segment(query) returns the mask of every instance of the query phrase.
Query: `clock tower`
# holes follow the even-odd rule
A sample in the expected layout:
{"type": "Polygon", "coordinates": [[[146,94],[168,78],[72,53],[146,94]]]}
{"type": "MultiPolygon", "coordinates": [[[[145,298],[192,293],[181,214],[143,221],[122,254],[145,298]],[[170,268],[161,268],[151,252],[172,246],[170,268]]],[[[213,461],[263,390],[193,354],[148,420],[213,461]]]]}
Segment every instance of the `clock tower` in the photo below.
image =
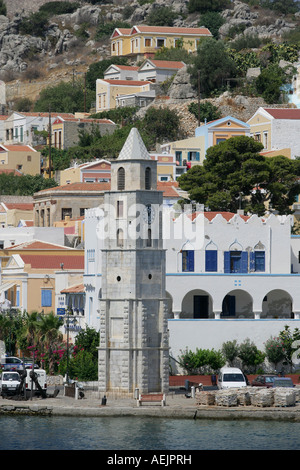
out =
{"type": "Polygon", "coordinates": [[[167,300],[165,290],[165,254],[162,237],[162,209],[163,203],[162,192],[157,190],[157,163],[150,156],[137,129],[133,127],[117,159],[111,163],[111,190],[104,195],[105,229],[104,246],[102,252],[102,292],[100,303],[99,387],[99,391],[107,393],[112,392],[131,395],[137,387],[141,393],[158,392],[167,392],[169,381],[169,354],[167,320],[167,300]]]}

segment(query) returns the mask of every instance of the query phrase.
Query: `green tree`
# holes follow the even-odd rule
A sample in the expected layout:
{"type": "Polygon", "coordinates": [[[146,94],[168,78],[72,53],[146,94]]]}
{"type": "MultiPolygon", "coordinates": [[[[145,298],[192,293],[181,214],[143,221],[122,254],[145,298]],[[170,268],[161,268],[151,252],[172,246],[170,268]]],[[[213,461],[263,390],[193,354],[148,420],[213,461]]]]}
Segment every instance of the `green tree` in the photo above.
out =
{"type": "Polygon", "coordinates": [[[281,339],[278,337],[271,337],[266,341],[265,346],[265,351],[266,357],[270,363],[274,364],[274,366],[275,370],[276,370],[278,363],[284,359],[283,343],[281,339]]]}
{"type": "Polygon", "coordinates": [[[167,6],[162,6],[151,10],[151,11],[147,16],[147,24],[151,25],[152,26],[173,26],[174,21],[178,16],[178,14],[172,10],[173,9],[167,6]]]}
{"type": "Polygon", "coordinates": [[[219,30],[221,26],[225,23],[225,19],[223,18],[219,12],[213,11],[208,11],[200,15],[200,21],[198,22],[198,26],[204,26],[209,29],[215,39],[219,39],[219,30]]]}
{"type": "Polygon", "coordinates": [[[6,174],[2,173],[4,174],[0,174],[0,194],[7,195],[21,195],[25,196],[29,195],[33,195],[34,193],[46,188],[57,186],[57,182],[53,179],[45,178],[41,175],[26,175],[16,176],[12,173],[6,174]]]}
{"type": "Polygon", "coordinates": [[[112,64],[119,65],[128,65],[128,59],[123,57],[112,57],[112,58],[99,61],[92,64],[89,67],[86,74],[86,84],[88,89],[95,91],[96,89],[96,80],[104,77],[104,73],[107,68],[112,64]]]}
{"type": "Polygon", "coordinates": [[[118,21],[113,21],[109,22],[104,19],[105,18],[100,18],[100,20],[98,24],[97,29],[95,36],[96,41],[106,37],[110,37],[112,34],[115,28],[131,28],[130,24],[126,22],[117,20],[118,21]]]}
{"type": "Polygon", "coordinates": [[[34,106],[34,111],[41,112],[47,112],[52,111],[64,113],[73,113],[79,111],[84,111],[84,103],[86,103],[86,110],[90,109],[92,104],[95,100],[95,95],[93,91],[86,87],[86,90],[82,81],[76,80],[74,83],[70,82],[60,82],[58,85],[49,87],[42,90],[39,97],[34,106]]]}
{"type": "Polygon", "coordinates": [[[75,340],[75,344],[78,348],[82,349],[82,348],[92,354],[93,358],[97,360],[98,356],[98,350],[100,338],[99,333],[93,328],[86,326],[85,330],[80,331],[76,336],[75,340]]]}
{"type": "Polygon", "coordinates": [[[241,136],[231,138],[208,149],[206,155],[203,166],[197,165],[193,167],[186,173],[179,178],[180,187],[189,193],[190,199],[203,204],[214,211],[229,211],[236,212],[240,207],[250,212],[255,213],[261,216],[265,214],[266,208],[266,203],[271,203],[274,210],[278,210],[280,214],[287,214],[291,212],[290,207],[295,197],[300,191],[298,179],[299,171],[299,161],[280,156],[271,158],[263,156],[259,153],[263,148],[262,144],[249,137],[241,136]]]}
{"type": "Polygon", "coordinates": [[[213,11],[213,12],[217,11],[218,12],[223,10],[227,8],[226,7],[230,5],[230,1],[228,0],[189,0],[188,7],[188,9],[190,13],[197,12],[204,13],[213,11]]]}
{"type": "Polygon", "coordinates": [[[39,315],[38,322],[38,342],[40,351],[43,352],[47,351],[48,359],[48,363],[49,371],[50,375],[53,375],[55,370],[55,358],[54,351],[57,347],[57,343],[61,343],[62,339],[62,335],[59,329],[63,324],[63,320],[55,314],[52,313],[44,315],[39,315]]]}
{"type": "Polygon", "coordinates": [[[7,15],[7,11],[6,4],[5,5],[4,0],[0,0],[0,15],[6,16],[7,15]]]}
{"type": "Polygon", "coordinates": [[[191,82],[195,89],[198,89],[198,80],[200,77],[200,91],[203,96],[209,96],[213,90],[221,90],[225,85],[225,78],[234,77],[236,72],[235,65],[226,50],[223,42],[210,38],[209,39],[205,38],[200,43],[193,63],[188,69],[191,76],[191,82]]]}
{"type": "Polygon", "coordinates": [[[300,358],[300,352],[299,348],[300,342],[300,331],[297,327],[292,333],[289,326],[286,325],[283,330],[279,332],[279,337],[282,342],[284,359],[289,367],[292,373],[294,357],[296,354],[296,358],[300,358]]]}
{"type": "Polygon", "coordinates": [[[148,137],[152,139],[153,144],[156,142],[162,142],[166,140],[172,141],[178,138],[180,122],[179,118],[176,112],[173,111],[168,108],[159,107],[159,108],[150,107],[146,112],[143,121],[140,125],[144,130],[148,137]]]}
{"type": "MultiPolygon", "coordinates": [[[[200,102],[200,122],[209,121],[207,122],[218,119],[221,117],[221,113],[216,106],[214,106],[211,102],[207,101],[203,101],[205,102],[200,102]]],[[[198,103],[196,102],[191,102],[188,106],[188,111],[191,113],[198,119],[199,109],[198,103]]]]}
{"type": "Polygon", "coordinates": [[[261,74],[255,79],[255,84],[257,91],[264,99],[268,104],[275,103],[279,103],[282,92],[281,87],[289,81],[289,77],[282,68],[275,64],[270,64],[269,66],[262,70],[261,74]]]}
{"type": "Polygon", "coordinates": [[[238,345],[236,340],[232,340],[232,341],[223,342],[221,350],[223,355],[224,356],[226,361],[232,366],[234,362],[238,356],[239,350],[238,345]]]}
{"type": "Polygon", "coordinates": [[[254,343],[253,341],[252,343],[248,337],[243,343],[239,345],[238,352],[238,356],[242,361],[244,369],[245,368],[254,368],[254,372],[256,371],[256,367],[263,363],[263,362],[265,358],[265,354],[258,350],[258,349],[254,343]]]}

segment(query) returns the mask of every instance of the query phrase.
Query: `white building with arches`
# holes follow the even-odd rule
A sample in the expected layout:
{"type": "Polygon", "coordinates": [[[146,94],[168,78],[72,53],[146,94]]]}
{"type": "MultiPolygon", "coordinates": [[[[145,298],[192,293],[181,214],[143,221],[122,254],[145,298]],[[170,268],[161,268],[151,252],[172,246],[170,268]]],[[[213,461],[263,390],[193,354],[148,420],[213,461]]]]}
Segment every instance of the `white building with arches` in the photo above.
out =
{"type": "MultiPolygon", "coordinates": [[[[142,159],[140,165],[130,167],[130,182],[143,181],[143,195],[148,197],[145,211],[138,215],[138,209],[125,194],[132,189],[124,186],[124,177],[119,170],[115,176],[118,187],[118,202],[114,204],[115,216],[105,204],[85,211],[85,268],[84,277],[85,299],[85,319],[87,325],[101,331],[101,308],[106,279],[112,269],[106,262],[106,275],[103,270],[104,257],[111,239],[116,238],[118,259],[124,260],[134,244],[134,234],[139,228],[138,220],[149,227],[136,250],[152,250],[162,238],[165,255],[165,274],[161,279],[161,285],[165,284],[166,300],[163,307],[167,309],[170,351],[170,356],[176,359],[185,348],[220,349],[224,342],[235,339],[239,343],[248,338],[255,343],[258,348],[263,349],[264,342],[284,329],[287,324],[292,330],[300,327],[300,237],[291,235],[293,216],[270,215],[265,217],[247,216],[241,212],[237,214],[225,212],[206,212],[188,207],[182,213],[173,208],[157,207],[151,191],[151,180],[146,170],[150,160],[142,159]],[[158,214],[162,221],[162,229],[156,232],[150,214],[158,214]],[[114,218],[116,222],[113,238],[110,232],[114,218]],[[107,218],[108,208],[111,214],[108,232],[107,218]],[[138,167],[141,173],[135,172],[138,167]]],[[[150,258],[136,266],[134,278],[142,282],[144,291],[153,296],[153,275],[144,277],[144,269],[150,258]]],[[[132,271],[132,266],[122,268],[122,279],[132,271]]],[[[116,295],[120,293],[116,284],[116,295]]]]}

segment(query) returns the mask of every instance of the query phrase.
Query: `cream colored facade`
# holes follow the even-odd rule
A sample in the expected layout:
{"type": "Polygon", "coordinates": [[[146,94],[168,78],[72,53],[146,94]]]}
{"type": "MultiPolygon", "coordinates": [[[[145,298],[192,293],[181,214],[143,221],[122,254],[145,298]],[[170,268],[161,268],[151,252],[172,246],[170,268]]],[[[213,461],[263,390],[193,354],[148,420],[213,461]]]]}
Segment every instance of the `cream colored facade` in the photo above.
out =
{"type": "Polygon", "coordinates": [[[142,58],[153,57],[158,50],[162,48],[172,48],[177,47],[179,43],[185,49],[191,53],[196,52],[199,41],[204,37],[210,37],[212,36],[209,30],[203,27],[199,28],[171,27],[152,26],[142,25],[136,25],[131,28],[116,28],[111,37],[111,56],[136,56],[142,58]]]}
{"type": "Polygon", "coordinates": [[[185,162],[191,162],[191,166],[197,165],[201,164],[202,166],[205,156],[205,140],[204,135],[200,137],[193,137],[189,138],[168,143],[161,146],[162,150],[168,153],[175,154],[175,160],[177,163],[177,168],[185,165],[185,162]]]}
{"type": "Polygon", "coordinates": [[[264,151],[280,151],[281,155],[281,149],[290,149],[290,156],[292,159],[300,156],[300,141],[299,137],[300,133],[300,109],[296,108],[266,108],[260,107],[252,117],[247,122],[250,126],[250,135],[256,140],[262,143],[264,147],[264,151]]]}
{"type": "Polygon", "coordinates": [[[22,174],[26,174],[35,175],[40,174],[41,158],[40,153],[28,145],[8,145],[0,144],[0,170],[19,170],[22,174]]]}
{"type": "Polygon", "coordinates": [[[78,250],[62,246],[45,243],[37,241],[33,241],[11,249],[0,250],[0,255],[1,269],[0,274],[1,278],[0,287],[0,308],[2,303],[6,298],[10,303],[10,307],[31,313],[33,311],[42,312],[46,314],[55,311],[56,305],[56,273],[62,271],[69,279],[70,285],[80,281],[84,265],[84,250],[78,250]]]}
{"type": "Polygon", "coordinates": [[[0,227],[2,228],[13,227],[17,227],[21,219],[22,220],[29,221],[33,221],[34,216],[33,215],[33,204],[20,204],[18,207],[18,204],[10,204],[0,203],[0,227]],[[26,205],[29,208],[22,208],[26,205]]]}
{"type": "Polygon", "coordinates": [[[129,95],[142,92],[149,91],[151,83],[147,81],[123,80],[112,80],[96,79],[96,113],[116,108],[116,98],[120,95],[129,95]]]}

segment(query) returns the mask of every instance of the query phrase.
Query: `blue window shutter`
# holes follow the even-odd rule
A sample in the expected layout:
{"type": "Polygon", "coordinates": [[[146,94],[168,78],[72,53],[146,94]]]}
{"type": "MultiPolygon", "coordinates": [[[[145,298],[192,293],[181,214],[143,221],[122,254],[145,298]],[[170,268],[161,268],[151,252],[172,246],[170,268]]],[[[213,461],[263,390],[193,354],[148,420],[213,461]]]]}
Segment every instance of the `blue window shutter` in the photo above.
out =
{"type": "Polygon", "coordinates": [[[192,153],[188,152],[188,161],[191,161],[191,154],[192,153]]]}
{"type": "Polygon", "coordinates": [[[206,272],[216,272],[217,270],[217,250],[206,250],[205,255],[205,268],[206,272]]]}
{"type": "Polygon", "coordinates": [[[248,252],[242,252],[241,255],[241,272],[243,273],[247,273],[248,271],[248,252]]]}
{"type": "Polygon", "coordinates": [[[188,271],[193,272],[194,270],[194,252],[195,251],[191,250],[189,251],[188,252],[188,271]]]}
{"type": "Polygon", "coordinates": [[[52,305],[52,291],[49,289],[42,289],[41,294],[42,295],[41,304],[42,307],[51,307],[52,305]]]}
{"type": "Polygon", "coordinates": [[[224,252],[224,273],[230,273],[230,252],[228,251],[226,252],[224,252]]]}
{"type": "Polygon", "coordinates": [[[263,251],[257,251],[259,252],[255,252],[255,271],[262,272],[266,271],[265,270],[265,252],[263,251]]]}
{"type": "Polygon", "coordinates": [[[200,161],[200,152],[196,152],[196,161],[200,161]]]}
{"type": "Polygon", "coordinates": [[[250,252],[250,270],[251,272],[255,271],[255,254],[254,252],[250,252]]]}
{"type": "Polygon", "coordinates": [[[18,289],[16,292],[16,306],[19,306],[20,304],[20,292],[18,289]]]}

